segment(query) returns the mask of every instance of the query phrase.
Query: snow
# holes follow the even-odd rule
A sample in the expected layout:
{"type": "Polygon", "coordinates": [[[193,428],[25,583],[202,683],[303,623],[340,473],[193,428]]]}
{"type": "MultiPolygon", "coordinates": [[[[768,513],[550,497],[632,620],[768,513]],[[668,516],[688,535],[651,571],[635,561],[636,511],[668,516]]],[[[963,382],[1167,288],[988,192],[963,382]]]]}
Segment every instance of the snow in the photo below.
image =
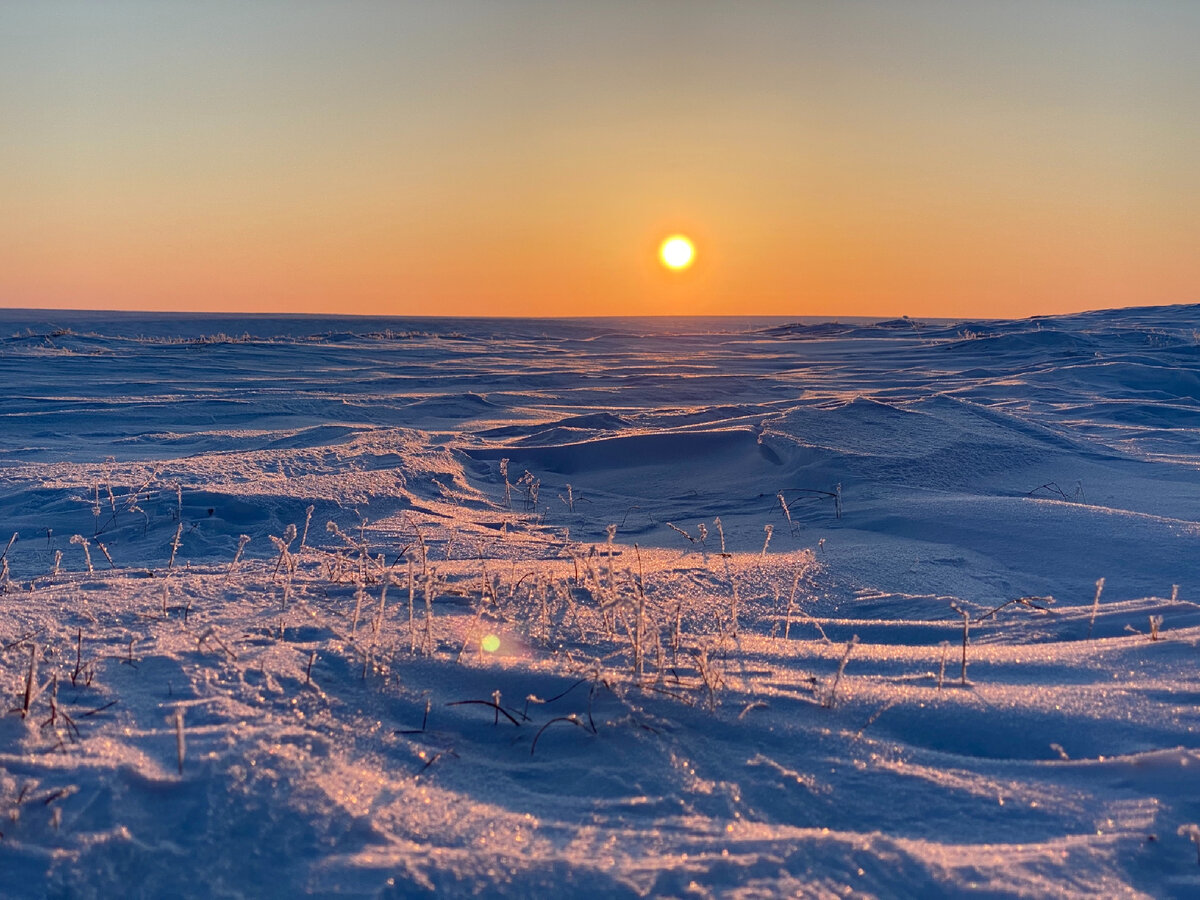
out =
{"type": "Polygon", "coordinates": [[[1200,821],[1200,516],[1200,307],[1176,305],[999,322],[797,321],[750,319],[441,320],[2,311],[0,324],[0,547],[17,533],[0,567],[0,896],[885,896],[1197,896],[1200,872],[1189,826],[1200,821]]]}

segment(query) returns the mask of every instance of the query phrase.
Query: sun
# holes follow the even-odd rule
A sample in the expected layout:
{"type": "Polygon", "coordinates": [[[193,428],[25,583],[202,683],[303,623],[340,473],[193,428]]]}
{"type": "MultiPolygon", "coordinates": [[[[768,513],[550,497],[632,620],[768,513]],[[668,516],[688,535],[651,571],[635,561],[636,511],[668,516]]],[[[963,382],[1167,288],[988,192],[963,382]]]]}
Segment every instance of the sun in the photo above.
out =
{"type": "Polygon", "coordinates": [[[662,263],[665,267],[674,271],[682,271],[691,266],[695,259],[695,247],[691,240],[685,236],[676,234],[669,237],[660,245],[659,256],[662,263]]]}

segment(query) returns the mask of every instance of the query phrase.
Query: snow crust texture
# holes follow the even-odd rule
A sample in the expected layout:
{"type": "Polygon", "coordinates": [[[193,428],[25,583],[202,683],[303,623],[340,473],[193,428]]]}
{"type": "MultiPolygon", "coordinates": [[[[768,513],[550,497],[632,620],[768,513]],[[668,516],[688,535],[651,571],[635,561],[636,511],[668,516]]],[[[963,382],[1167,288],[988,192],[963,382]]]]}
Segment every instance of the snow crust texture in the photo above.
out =
{"type": "Polygon", "coordinates": [[[748,319],[452,320],[0,312],[0,617],[0,897],[779,897],[1200,897],[1200,593],[1200,307],[1179,305],[1016,321],[835,323],[748,319]]]}

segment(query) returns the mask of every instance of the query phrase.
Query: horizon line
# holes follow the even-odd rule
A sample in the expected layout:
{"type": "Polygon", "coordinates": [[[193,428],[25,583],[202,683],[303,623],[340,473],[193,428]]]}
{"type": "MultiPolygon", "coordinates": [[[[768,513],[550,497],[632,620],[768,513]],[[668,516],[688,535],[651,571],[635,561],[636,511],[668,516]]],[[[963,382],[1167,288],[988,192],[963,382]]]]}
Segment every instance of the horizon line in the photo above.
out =
{"type": "Polygon", "coordinates": [[[1112,311],[1200,306],[1200,300],[1173,303],[1154,303],[1092,308],[1070,312],[1037,314],[1015,317],[979,315],[947,316],[913,316],[897,313],[841,315],[830,313],[802,314],[728,313],[698,314],[656,314],[539,315],[535,316],[390,313],[237,311],[233,310],[188,310],[75,307],[0,307],[0,319],[6,313],[69,314],[94,314],[256,318],[265,319],[303,319],[326,318],[353,319],[390,319],[520,321],[573,321],[647,319],[725,319],[734,320],[757,319],[792,320],[800,319],[855,320],[904,320],[950,322],[963,321],[1012,321],[1081,315],[1112,311]]]}

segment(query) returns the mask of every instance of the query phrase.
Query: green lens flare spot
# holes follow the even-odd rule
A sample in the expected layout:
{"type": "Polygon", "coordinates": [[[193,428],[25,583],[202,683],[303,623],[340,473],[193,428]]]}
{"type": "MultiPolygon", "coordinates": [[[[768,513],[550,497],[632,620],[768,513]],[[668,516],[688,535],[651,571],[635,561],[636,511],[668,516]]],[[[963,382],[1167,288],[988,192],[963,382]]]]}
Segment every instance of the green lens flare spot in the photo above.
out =
{"type": "Polygon", "coordinates": [[[482,649],[489,653],[494,653],[500,648],[500,640],[498,636],[491,634],[489,634],[482,639],[481,644],[482,649]]]}

